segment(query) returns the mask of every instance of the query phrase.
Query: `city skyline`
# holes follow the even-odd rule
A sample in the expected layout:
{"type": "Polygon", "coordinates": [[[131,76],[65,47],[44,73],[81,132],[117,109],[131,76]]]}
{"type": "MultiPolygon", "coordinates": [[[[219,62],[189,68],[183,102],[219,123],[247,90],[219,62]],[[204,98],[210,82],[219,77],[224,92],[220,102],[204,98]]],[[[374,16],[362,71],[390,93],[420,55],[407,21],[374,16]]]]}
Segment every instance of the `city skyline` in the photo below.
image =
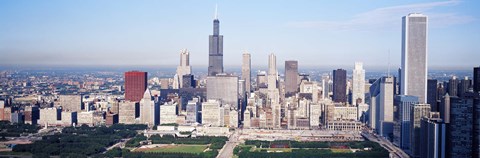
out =
{"type": "MultiPolygon", "coordinates": [[[[334,5],[333,9],[344,9],[344,4],[325,4],[318,2],[295,4],[283,10],[279,10],[284,4],[276,4],[270,7],[264,7],[270,2],[261,2],[254,6],[250,6],[248,14],[236,10],[236,5],[244,6],[246,4],[228,3],[219,3],[218,16],[222,21],[222,33],[225,37],[224,62],[226,66],[241,66],[242,51],[249,51],[252,56],[252,66],[266,66],[267,55],[274,52],[279,60],[298,60],[302,66],[347,66],[356,61],[362,61],[366,68],[374,66],[387,66],[389,60],[393,69],[400,67],[400,43],[401,17],[411,12],[422,12],[429,17],[429,67],[466,67],[477,66],[475,62],[478,48],[474,43],[478,38],[478,15],[478,11],[472,10],[475,2],[450,1],[430,2],[404,2],[379,2],[353,9],[326,17],[317,10],[324,9],[327,13],[329,9],[313,7],[323,7],[334,5]],[[458,54],[458,58],[444,58],[451,53],[458,54]],[[351,47],[343,48],[339,44],[348,42],[351,47]],[[256,37],[246,41],[247,36],[256,37]],[[263,6],[266,11],[259,11],[263,6]],[[305,11],[296,12],[300,8],[305,11]],[[374,23],[372,19],[379,19],[374,23]],[[364,40],[367,34],[369,38],[364,40]],[[312,55],[319,58],[311,58],[312,55]],[[333,53],[338,55],[328,55],[333,53]]],[[[176,65],[178,60],[178,51],[185,48],[190,50],[192,67],[197,70],[207,64],[208,44],[208,36],[211,32],[211,20],[213,19],[215,2],[202,4],[197,8],[191,8],[196,5],[158,3],[147,6],[141,3],[132,4],[131,10],[122,12],[129,3],[121,2],[104,9],[72,2],[59,2],[54,5],[16,2],[4,2],[0,16],[5,18],[9,25],[0,25],[0,33],[5,35],[0,38],[0,52],[3,52],[0,61],[2,66],[21,66],[40,65],[44,66],[67,65],[79,66],[98,65],[124,66],[133,65],[176,65]],[[127,64],[121,60],[128,56],[131,61],[127,64]],[[161,14],[155,14],[154,7],[159,7],[161,14]],[[136,10],[135,6],[146,7],[142,10],[136,10]],[[181,11],[191,11],[195,16],[181,11]],[[155,16],[162,22],[155,23],[155,16]],[[166,19],[174,20],[166,25],[166,19]],[[179,34],[174,36],[169,32],[175,32],[179,34]],[[81,12],[82,8],[91,12],[81,12]],[[140,54],[131,57],[131,53],[140,54]],[[46,12],[51,6],[53,10],[46,12]],[[26,8],[28,12],[21,12],[26,8]],[[30,25],[37,26],[33,29],[30,25]]],[[[98,6],[112,4],[108,2],[100,2],[98,6]]]]}

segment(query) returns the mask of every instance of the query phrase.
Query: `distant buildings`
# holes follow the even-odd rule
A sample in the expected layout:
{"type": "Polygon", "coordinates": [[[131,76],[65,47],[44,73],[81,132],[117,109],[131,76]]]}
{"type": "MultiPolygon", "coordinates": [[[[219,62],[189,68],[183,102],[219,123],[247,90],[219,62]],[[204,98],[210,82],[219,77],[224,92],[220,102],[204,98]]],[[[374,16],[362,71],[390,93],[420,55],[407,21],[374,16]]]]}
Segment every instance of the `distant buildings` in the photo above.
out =
{"type": "Polygon", "coordinates": [[[134,102],[139,102],[142,98],[144,93],[147,88],[147,72],[133,71],[128,71],[130,72],[125,72],[125,100],[131,101],[134,102]]]}
{"type": "Polygon", "coordinates": [[[336,69],[338,70],[333,70],[333,101],[336,102],[343,102],[343,103],[347,102],[347,98],[346,93],[347,93],[346,86],[347,88],[346,74],[346,70],[342,69],[336,69]]]}
{"type": "Polygon", "coordinates": [[[401,91],[401,95],[411,95],[419,97],[419,103],[427,103],[427,74],[428,70],[427,63],[427,47],[428,25],[427,16],[422,14],[412,13],[402,18],[402,56],[401,91]]]}
{"type": "Polygon", "coordinates": [[[83,110],[82,105],[83,103],[82,98],[83,100],[82,95],[59,95],[59,99],[58,106],[61,106],[63,111],[79,111],[83,110]]]}

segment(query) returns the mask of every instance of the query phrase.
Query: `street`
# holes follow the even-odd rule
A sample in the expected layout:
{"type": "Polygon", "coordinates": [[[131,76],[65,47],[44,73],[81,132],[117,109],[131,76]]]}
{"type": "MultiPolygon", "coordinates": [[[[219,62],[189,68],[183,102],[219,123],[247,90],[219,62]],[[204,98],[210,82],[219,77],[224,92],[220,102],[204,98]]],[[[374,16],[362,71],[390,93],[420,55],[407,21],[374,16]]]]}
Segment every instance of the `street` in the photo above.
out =
{"type": "Polygon", "coordinates": [[[227,141],[224,147],[220,150],[218,156],[217,154],[217,158],[229,158],[233,157],[233,151],[235,147],[239,144],[238,137],[239,139],[239,130],[237,130],[229,137],[229,141],[227,141]]]}

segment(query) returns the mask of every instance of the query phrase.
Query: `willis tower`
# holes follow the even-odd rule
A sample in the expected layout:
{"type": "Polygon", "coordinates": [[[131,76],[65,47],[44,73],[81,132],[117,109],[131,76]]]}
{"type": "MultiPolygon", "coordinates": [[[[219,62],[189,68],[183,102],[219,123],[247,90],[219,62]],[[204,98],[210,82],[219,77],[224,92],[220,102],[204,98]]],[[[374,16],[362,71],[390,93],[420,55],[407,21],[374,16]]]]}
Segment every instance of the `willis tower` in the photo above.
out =
{"type": "Polygon", "coordinates": [[[223,35],[219,35],[219,23],[217,11],[217,7],[215,10],[215,15],[213,23],[214,24],[213,29],[213,35],[209,35],[209,59],[208,76],[215,76],[216,74],[223,73],[223,35]]]}

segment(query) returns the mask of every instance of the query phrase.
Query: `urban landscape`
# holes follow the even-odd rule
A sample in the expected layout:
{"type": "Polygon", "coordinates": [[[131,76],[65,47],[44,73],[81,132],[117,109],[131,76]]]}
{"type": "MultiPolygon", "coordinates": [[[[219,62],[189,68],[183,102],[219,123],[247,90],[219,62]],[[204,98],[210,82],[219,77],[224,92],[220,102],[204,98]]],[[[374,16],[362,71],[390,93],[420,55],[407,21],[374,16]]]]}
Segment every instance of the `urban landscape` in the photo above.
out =
{"type": "MultiPolygon", "coordinates": [[[[68,54],[55,53],[64,64],[50,64],[50,54],[40,57],[15,50],[28,50],[28,45],[23,46],[21,40],[25,35],[11,33],[19,22],[7,15],[24,9],[44,7],[43,3],[27,5],[17,1],[1,2],[7,11],[0,11],[8,24],[0,27],[6,36],[0,38],[0,114],[0,157],[91,157],[246,158],[348,157],[369,158],[480,158],[480,59],[478,47],[473,45],[466,57],[451,51],[449,56],[436,55],[432,43],[440,41],[431,38],[438,28],[439,13],[432,13],[429,9],[439,6],[458,6],[465,2],[453,1],[425,2],[378,9],[373,11],[403,8],[409,13],[392,15],[399,28],[394,31],[400,38],[393,41],[395,47],[381,52],[380,59],[367,57],[358,59],[352,54],[331,53],[320,55],[313,53],[290,52],[286,53],[249,51],[248,47],[230,53],[229,40],[235,41],[235,36],[224,35],[220,30],[220,21],[228,18],[229,9],[223,9],[214,2],[208,2],[210,17],[208,35],[200,34],[203,52],[195,52],[189,49],[189,43],[181,43],[182,47],[159,43],[157,48],[168,47],[179,51],[160,53],[152,56],[130,53],[118,61],[122,64],[109,64],[107,59],[102,59],[103,63],[89,64],[96,61],[81,61],[88,64],[70,64],[68,54]],[[327,56],[344,56],[347,61],[328,61],[339,64],[314,65],[331,58],[327,56]],[[173,62],[174,66],[149,64],[147,57],[162,63],[173,62]],[[139,56],[146,59],[138,64],[128,65],[139,56]],[[314,58],[314,62],[309,64],[310,58],[314,58]],[[32,62],[28,56],[35,56],[32,62]]],[[[53,35],[40,38],[37,42],[57,37],[53,35]]],[[[193,29],[195,25],[174,27],[193,29]]],[[[108,41],[122,40],[111,36],[108,41]]],[[[480,39],[478,33],[471,38],[480,39]]]]}

